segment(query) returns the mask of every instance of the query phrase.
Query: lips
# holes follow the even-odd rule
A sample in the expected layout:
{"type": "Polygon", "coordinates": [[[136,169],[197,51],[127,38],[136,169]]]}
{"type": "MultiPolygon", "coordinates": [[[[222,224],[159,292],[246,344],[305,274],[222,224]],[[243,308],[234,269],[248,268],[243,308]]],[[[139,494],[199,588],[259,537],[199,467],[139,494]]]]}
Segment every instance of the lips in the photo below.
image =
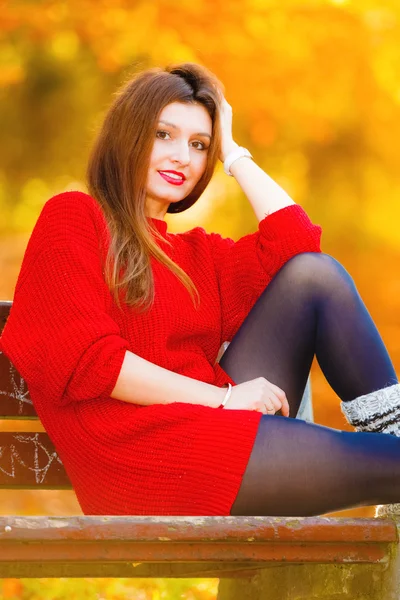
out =
{"type": "Polygon", "coordinates": [[[178,178],[169,176],[167,172],[164,172],[158,171],[160,175],[164,180],[173,185],[181,186],[184,183],[185,179],[183,177],[179,179],[178,178]]]}

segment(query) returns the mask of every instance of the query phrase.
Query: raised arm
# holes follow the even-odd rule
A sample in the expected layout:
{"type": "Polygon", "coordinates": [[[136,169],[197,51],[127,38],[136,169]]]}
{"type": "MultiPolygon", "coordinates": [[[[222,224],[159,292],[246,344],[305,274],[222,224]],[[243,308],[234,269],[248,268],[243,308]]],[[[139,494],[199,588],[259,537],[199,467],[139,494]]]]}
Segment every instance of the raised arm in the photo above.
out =
{"type": "MultiPolygon", "coordinates": [[[[259,222],[263,220],[265,216],[269,215],[285,207],[294,205],[295,203],[285,191],[252,160],[246,157],[236,158],[231,165],[229,170],[231,174],[237,181],[251,204],[259,222]]],[[[220,161],[224,162],[231,152],[239,148],[238,144],[233,140],[232,127],[232,108],[225,98],[221,96],[220,103],[221,145],[220,161]]]]}

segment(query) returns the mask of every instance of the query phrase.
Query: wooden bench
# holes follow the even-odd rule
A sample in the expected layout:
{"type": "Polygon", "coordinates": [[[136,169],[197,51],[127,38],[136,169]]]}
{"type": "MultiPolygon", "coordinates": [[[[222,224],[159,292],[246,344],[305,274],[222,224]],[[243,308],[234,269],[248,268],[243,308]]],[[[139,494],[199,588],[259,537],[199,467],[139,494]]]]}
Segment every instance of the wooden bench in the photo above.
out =
{"type": "MultiPolygon", "coordinates": [[[[333,518],[208,517],[32,516],[0,516],[0,577],[220,577],[219,600],[271,598],[296,600],[321,597],[325,600],[359,598],[383,599],[398,598],[397,565],[398,527],[393,520],[333,518]]],[[[71,484],[54,447],[46,433],[4,432],[0,433],[0,488],[14,490],[71,489],[71,484]]],[[[14,421],[38,420],[24,381],[5,356],[0,354],[0,419],[10,419],[14,421]]],[[[0,333],[4,325],[12,302],[0,302],[0,333]]]]}

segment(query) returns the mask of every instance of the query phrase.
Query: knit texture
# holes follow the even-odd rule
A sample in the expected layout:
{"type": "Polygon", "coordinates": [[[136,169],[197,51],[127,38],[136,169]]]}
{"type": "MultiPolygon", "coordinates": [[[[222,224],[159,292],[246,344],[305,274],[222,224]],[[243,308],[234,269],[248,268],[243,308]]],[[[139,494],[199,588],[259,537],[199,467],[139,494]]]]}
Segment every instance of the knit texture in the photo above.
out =
{"type": "Polygon", "coordinates": [[[398,520],[400,516],[400,506],[399,502],[394,504],[377,505],[375,511],[375,518],[394,518],[398,520]]]}
{"type": "Polygon", "coordinates": [[[0,341],[0,347],[26,381],[36,410],[56,448],[69,476],[84,514],[123,515],[228,515],[235,499],[253,446],[261,414],[253,411],[218,409],[181,402],[140,406],[111,398],[127,350],[169,370],[217,386],[235,382],[215,361],[222,342],[231,340],[257,299],[279,269],[293,256],[302,252],[320,252],[321,228],[313,224],[299,205],[286,207],[264,218],[256,231],[235,241],[197,227],[185,233],[169,234],[166,221],[148,218],[164,239],[158,242],[170,257],[191,277],[201,296],[200,308],[196,311],[187,290],[170,270],[151,258],[155,287],[155,302],[150,312],[140,315],[124,304],[118,309],[104,280],[104,261],[110,240],[106,221],[96,200],[82,192],[66,192],[53,197],[45,204],[29,240],[16,286],[13,304],[0,341]]]}
{"type": "Polygon", "coordinates": [[[347,402],[341,402],[341,409],[349,423],[355,427],[357,431],[380,433],[389,433],[396,436],[400,436],[400,384],[395,384],[390,386],[374,391],[347,402]]]}

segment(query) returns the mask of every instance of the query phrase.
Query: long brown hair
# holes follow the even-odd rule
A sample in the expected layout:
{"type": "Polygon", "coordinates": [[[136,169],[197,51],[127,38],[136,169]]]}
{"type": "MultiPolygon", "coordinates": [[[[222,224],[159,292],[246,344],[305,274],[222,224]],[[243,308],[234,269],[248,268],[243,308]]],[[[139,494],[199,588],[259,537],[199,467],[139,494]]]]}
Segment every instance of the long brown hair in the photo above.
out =
{"type": "Polygon", "coordinates": [[[102,208],[109,227],[111,240],[106,260],[105,278],[116,302],[120,308],[120,291],[124,291],[124,302],[135,307],[141,312],[150,309],[154,299],[154,283],[150,260],[151,255],[172,271],[187,289],[196,307],[194,295],[200,295],[191,279],[155,242],[153,237],[160,239],[160,235],[148,220],[145,211],[146,185],[151,153],[155,137],[159,115],[163,108],[172,102],[199,103],[205,107],[212,119],[212,137],[207,156],[207,163],[204,173],[190,194],[180,202],[170,204],[167,212],[181,212],[195,203],[207,186],[213,174],[220,150],[219,92],[224,90],[221,82],[205,67],[192,63],[185,63],[164,68],[157,67],[143,71],[131,78],[117,91],[116,96],[106,115],[88,161],[87,172],[88,192],[97,200],[102,208]]]}

